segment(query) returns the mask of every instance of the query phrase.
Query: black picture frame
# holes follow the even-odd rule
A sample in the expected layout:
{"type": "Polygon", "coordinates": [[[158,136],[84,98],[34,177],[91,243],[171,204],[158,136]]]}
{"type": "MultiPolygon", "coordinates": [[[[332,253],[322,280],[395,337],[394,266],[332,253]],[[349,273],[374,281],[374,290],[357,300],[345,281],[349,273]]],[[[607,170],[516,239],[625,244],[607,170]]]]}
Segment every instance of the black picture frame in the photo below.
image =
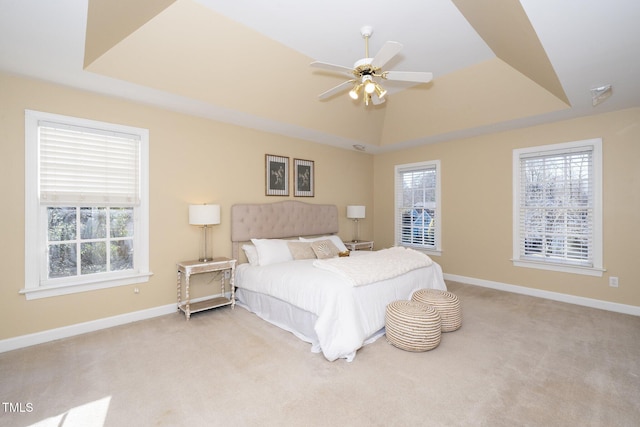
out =
{"type": "Polygon", "coordinates": [[[266,196],[289,196],[289,157],[267,154],[265,156],[266,165],[265,163],[265,180],[266,196]]]}
{"type": "Polygon", "coordinates": [[[314,197],[314,189],[315,185],[314,178],[314,161],[302,159],[294,159],[294,196],[299,197],[314,197]]]}

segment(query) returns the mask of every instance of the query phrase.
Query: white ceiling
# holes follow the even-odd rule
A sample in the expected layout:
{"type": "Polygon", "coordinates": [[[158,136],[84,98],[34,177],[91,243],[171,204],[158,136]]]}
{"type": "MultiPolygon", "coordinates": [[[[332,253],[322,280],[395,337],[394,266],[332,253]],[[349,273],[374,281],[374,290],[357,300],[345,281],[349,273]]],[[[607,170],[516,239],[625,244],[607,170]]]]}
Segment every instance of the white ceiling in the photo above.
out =
{"type": "MultiPolygon", "coordinates": [[[[258,1],[254,0],[178,0],[194,1],[314,60],[349,66],[364,56],[364,42],[360,35],[362,25],[373,25],[374,32],[370,42],[370,53],[374,55],[386,40],[403,43],[405,49],[386,67],[396,70],[433,72],[435,86],[440,78],[495,57],[494,53],[477,33],[451,0],[397,0],[393,2],[377,0],[327,0],[310,2],[297,0],[258,1]]],[[[640,1],[634,0],[521,0],[522,5],[571,104],[571,108],[555,112],[492,123],[400,142],[390,147],[367,146],[368,151],[375,152],[533,124],[640,106],[640,1]],[[592,106],[590,88],[613,84],[613,95],[597,107],[592,106]]],[[[240,108],[234,108],[89,72],[83,69],[88,0],[0,0],[0,70],[160,106],[170,109],[277,133],[350,148],[358,139],[333,134],[295,123],[287,123],[240,108]]],[[[244,48],[237,50],[237,55],[245,57],[257,54],[244,48]]],[[[313,69],[291,71],[313,74],[313,69]]],[[[233,63],[234,57],[218,59],[233,63]]],[[[499,3],[494,0],[484,0],[488,5],[499,3]]],[[[308,103],[322,102],[314,98],[308,103]]],[[[226,40],[231,46],[237,41],[226,40]]],[[[289,108],[302,108],[299,104],[289,108]]]]}
{"type": "Polygon", "coordinates": [[[351,67],[357,59],[365,57],[364,42],[359,30],[365,25],[372,26],[374,31],[370,40],[370,54],[375,54],[387,40],[397,41],[403,44],[403,49],[393,68],[408,71],[431,71],[437,77],[469,66],[495,56],[450,0],[397,0],[393,2],[386,0],[361,1],[329,0],[310,2],[291,0],[281,0],[277,2],[261,2],[253,0],[194,0],[234,20],[254,29],[295,50],[317,60],[351,67]]]}

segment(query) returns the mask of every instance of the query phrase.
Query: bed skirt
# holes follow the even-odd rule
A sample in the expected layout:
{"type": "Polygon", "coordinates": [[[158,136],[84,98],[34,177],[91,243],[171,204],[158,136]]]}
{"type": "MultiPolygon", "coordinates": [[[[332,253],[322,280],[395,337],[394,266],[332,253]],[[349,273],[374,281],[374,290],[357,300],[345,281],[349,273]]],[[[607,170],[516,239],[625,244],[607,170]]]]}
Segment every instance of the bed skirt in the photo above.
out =
{"type": "MultiPolygon", "coordinates": [[[[313,313],[307,311],[294,306],[274,297],[240,288],[236,289],[236,304],[241,307],[255,314],[262,319],[274,325],[291,333],[301,340],[311,344],[311,352],[316,353],[322,352],[314,327],[318,317],[313,313]]],[[[385,331],[383,327],[365,340],[364,345],[372,343],[384,335],[385,331]]],[[[356,351],[346,356],[345,359],[349,362],[354,360],[356,351]]]]}

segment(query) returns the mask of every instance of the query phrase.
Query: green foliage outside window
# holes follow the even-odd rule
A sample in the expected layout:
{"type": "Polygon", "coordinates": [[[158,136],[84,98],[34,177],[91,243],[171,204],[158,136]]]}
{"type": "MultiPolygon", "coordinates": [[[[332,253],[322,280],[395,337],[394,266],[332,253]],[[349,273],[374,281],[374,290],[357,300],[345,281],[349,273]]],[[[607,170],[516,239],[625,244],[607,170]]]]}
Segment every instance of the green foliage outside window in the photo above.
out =
{"type": "Polygon", "coordinates": [[[47,211],[48,221],[48,254],[49,278],[57,278],[132,269],[133,263],[134,212],[132,207],[48,207],[47,211]]]}

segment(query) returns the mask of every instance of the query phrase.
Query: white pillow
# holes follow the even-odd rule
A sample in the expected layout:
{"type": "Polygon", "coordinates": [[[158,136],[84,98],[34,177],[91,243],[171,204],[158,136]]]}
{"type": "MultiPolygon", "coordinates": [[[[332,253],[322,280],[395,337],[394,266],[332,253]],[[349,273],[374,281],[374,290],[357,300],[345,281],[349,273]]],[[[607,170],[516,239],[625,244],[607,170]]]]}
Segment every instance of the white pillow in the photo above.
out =
{"type": "Polygon", "coordinates": [[[290,251],[286,240],[272,239],[250,239],[256,248],[258,256],[258,264],[261,266],[293,260],[293,257],[290,251]]]}
{"type": "Polygon", "coordinates": [[[307,238],[301,237],[299,238],[301,241],[312,242],[320,240],[331,240],[338,249],[340,253],[341,252],[347,251],[347,249],[340,237],[336,235],[326,235],[328,236],[323,236],[311,238],[307,238]]]}
{"type": "Polygon", "coordinates": [[[247,244],[242,246],[242,248],[248,261],[250,265],[255,266],[259,265],[258,257],[258,253],[256,247],[253,245],[249,245],[247,244]]]}

